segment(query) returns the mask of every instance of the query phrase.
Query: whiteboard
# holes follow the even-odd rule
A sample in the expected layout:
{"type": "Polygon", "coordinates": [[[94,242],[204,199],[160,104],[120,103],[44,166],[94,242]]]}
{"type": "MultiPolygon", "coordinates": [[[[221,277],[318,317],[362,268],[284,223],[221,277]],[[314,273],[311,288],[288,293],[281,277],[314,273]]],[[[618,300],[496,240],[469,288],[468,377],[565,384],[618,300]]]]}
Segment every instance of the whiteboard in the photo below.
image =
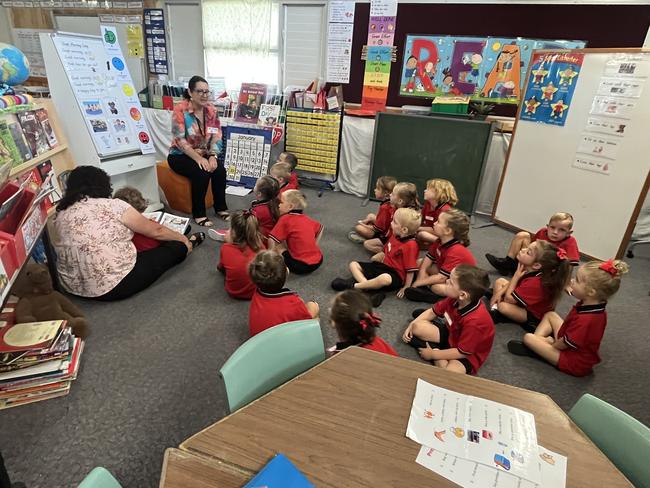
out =
{"type": "MultiPolygon", "coordinates": [[[[139,134],[146,133],[146,143],[150,142],[138,97],[121,53],[115,56],[108,54],[101,37],[72,34],[56,33],[51,35],[60,63],[77,102],[77,108],[70,107],[86,127],[97,152],[101,159],[141,151],[144,142],[139,139],[139,134]]],[[[48,77],[52,89],[54,77],[48,68],[48,77]]],[[[64,113],[63,118],[71,117],[73,113],[64,113]]]]}
{"type": "Polygon", "coordinates": [[[513,137],[493,212],[493,220],[507,226],[534,232],[545,225],[552,214],[559,211],[572,213],[574,220],[574,235],[583,254],[599,259],[622,256],[631,234],[642,203],[648,190],[650,159],[650,49],[595,50],[553,51],[554,52],[583,53],[584,57],[564,126],[555,126],[520,119],[525,108],[523,101],[520,106],[513,137]],[[635,79],[642,88],[637,98],[614,96],[609,98],[625,106],[613,118],[610,111],[619,110],[599,103],[595,110],[593,101],[607,90],[605,81],[624,78],[635,79]],[[627,60],[631,60],[637,65],[634,74],[618,74],[614,67],[627,60]],[[610,128],[597,128],[601,133],[594,132],[593,118],[611,121],[610,128]],[[603,148],[593,144],[594,136],[605,142],[603,148]],[[625,126],[622,134],[615,134],[621,125],[625,126]],[[585,136],[591,138],[592,142],[584,141],[585,136]]]}

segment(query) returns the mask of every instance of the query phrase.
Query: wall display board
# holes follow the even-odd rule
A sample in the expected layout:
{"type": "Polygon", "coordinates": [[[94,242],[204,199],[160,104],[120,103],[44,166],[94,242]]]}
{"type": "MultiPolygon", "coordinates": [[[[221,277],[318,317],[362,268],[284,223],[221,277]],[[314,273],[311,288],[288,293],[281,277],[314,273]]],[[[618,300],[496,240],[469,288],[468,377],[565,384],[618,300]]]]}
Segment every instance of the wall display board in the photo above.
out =
{"type": "Polygon", "coordinates": [[[227,180],[239,183],[249,188],[253,188],[257,179],[267,173],[270,158],[272,141],[272,128],[250,128],[245,126],[229,125],[225,127],[226,146],[225,155],[225,165],[227,180]]]}
{"type": "Polygon", "coordinates": [[[440,36],[407,35],[400,84],[400,95],[431,98],[445,94],[458,95],[470,95],[474,100],[516,104],[520,100],[524,82],[533,49],[572,49],[585,47],[585,41],[558,41],[517,38],[440,36]]]}
{"type": "Polygon", "coordinates": [[[165,28],[164,9],[144,9],[144,19],[145,35],[149,72],[153,74],[168,74],[167,44],[166,43],[165,28]]]}
{"type": "MultiPolygon", "coordinates": [[[[588,49],[565,51],[536,51],[534,59],[580,59],[579,74],[573,78],[573,91],[569,108],[565,113],[563,125],[541,123],[527,116],[526,102],[521,105],[492,216],[496,222],[510,227],[534,232],[546,223],[549,216],[558,211],[570,212],[574,218],[574,235],[583,254],[600,259],[623,256],[650,182],[650,169],[648,128],[650,124],[650,50],[638,49],[617,50],[588,49]]],[[[532,65],[527,82],[528,86],[535,83],[536,67],[532,65]]]]}
{"type": "Polygon", "coordinates": [[[104,158],[138,151],[146,154],[154,151],[149,131],[143,118],[141,106],[117,39],[115,27],[101,26],[102,37],[53,33],[51,37],[61,62],[85,124],[100,158],[104,158]]]}
{"type": "Polygon", "coordinates": [[[415,183],[418,189],[418,195],[422,195],[426,185],[426,181],[433,178],[444,178],[453,182],[459,198],[458,208],[468,213],[473,212],[485,161],[488,153],[492,135],[492,124],[488,122],[441,117],[378,113],[376,118],[370,174],[368,184],[368,196],[372,197],[376,179],[383,175],[392,175],[399,181],[406,181],[415,183]]]}
{"type": "Polygon", "coordinates": [[[329,175],[336,177],[338,173],[338,160],[340,144],[340,135],[342,123],[342,114],[338,112],[332,112],[320,113],[302,110],[289,109],[286,116],[286,150],[297,155],[299,163],[296,169],[318,174],[329,175]]]}

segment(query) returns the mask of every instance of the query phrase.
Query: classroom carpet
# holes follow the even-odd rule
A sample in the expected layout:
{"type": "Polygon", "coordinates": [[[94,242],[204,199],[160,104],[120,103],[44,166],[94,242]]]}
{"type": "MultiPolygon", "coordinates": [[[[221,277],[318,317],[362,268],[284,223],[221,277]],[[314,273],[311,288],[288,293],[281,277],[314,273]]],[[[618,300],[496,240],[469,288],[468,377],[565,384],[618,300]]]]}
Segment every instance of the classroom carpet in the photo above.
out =
{"type": "MultiPolygon", "coordinates": [[[[74,299],[90,319],[92,333],[86,343],[79,375],[66,397],[0,411],[0,448],[13,481],[25,481],[27,488],[52,487],[75,487],[95,465],[109,469],[125,488],[158,487],[165,448],[174,447],[193,434],[222,418],[227,412],[227,400],[217,372],[228,356],[248,338],[248,303],[231,299],[224,291],[222,275],[216,271],[220,243],[207,240],[186,261],[142,293],[121,302],[105,303],[74,299]]],[[[579,379],[564,374],[545,363],[533,359],[513,356],[506,349],[507,341],[521,337],[523,331],[515,324],[498,324],[493,350],[479,376],[547,394],[564,410],[568,410],[586,391],[606,400],[649,425],[650,419],[648,377],[645,362],[648,352],[648,320],[650,281],[650,246],[639,246],[620,290],[608,306],[609,322],[601,349],[602,362],[591,376],[579,379]]],[[[377,208],[376,202],[363,207],[361,198],[327,190],[320,198],[316,190],[304,189],[310,205],[306,212],[326,226],[321,244],[325,257],[324,266],[309,276],[290,276],[287,286],[299,292],[304,300],[315,300],[321,305],[321,326],[327,347],[335,342],[335,334],[328,320],[329,303],[335,294],[328,285],[335,276],[348,276],[348,261],[369,259],[362,246],[349,241],[346,236],[355,221],[377,208]]],[[[426,306],[389,296],[377,310],[383,319],[378,334],[394,346],[402,357],[420,361],[416,351],[400,341],[413,309],[426,306]]],[[[490,269],[483,253],[503,254],[513,233],[496,226],[471,229],[471,248],[482,268],[490,269]]],[[[231,209],[246,208],[253,197],[227,197],[231,209]]],[[[557,309],[564,315],[575,302],[565,295],[557,309]]],[[[218,226],[226,227],[222,220],[214,219],[218,226]]],[[[540,228],[547,217],[540,216],[540,228]]]]}

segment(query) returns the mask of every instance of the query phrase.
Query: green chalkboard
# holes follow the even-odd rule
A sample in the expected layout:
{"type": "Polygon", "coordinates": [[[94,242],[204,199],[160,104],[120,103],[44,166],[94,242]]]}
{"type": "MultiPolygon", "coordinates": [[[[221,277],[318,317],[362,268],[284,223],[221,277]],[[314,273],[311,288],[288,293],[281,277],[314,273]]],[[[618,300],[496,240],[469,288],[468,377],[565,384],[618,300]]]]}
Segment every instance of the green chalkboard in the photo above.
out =
{"type": "Polygon", "coordinates": [[[426,181],[433,178],[443,178],[452,182],[457,192],[459,199],[458,208],[469,214],[473,211],[475,199],[478,193],[484,162],[487,156],[492,133],[492,124],[484,121],[466,120],[444,117],[378,113],[376,117],[370,175],[368,185],[368,197],[374,197],[373,190],[377,178],[383,175],[393,176],[399,181],[413,182],[417,187],[420,200],[422,200],[426,181]]]}

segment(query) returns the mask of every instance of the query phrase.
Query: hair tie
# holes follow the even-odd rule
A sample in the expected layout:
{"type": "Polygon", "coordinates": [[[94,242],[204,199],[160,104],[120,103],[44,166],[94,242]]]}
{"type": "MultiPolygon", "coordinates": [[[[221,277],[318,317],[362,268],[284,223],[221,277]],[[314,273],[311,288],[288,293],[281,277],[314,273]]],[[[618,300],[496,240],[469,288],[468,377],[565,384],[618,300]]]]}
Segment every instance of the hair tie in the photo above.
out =
{"type": "Polygon", "coordinates": [[[562,248],[558,248],[556,254],[556,255],[560,260],[564,260],[567,259],[567,254],[566,250],[562,248]]]}
{"type": "Polygon", "coordinates": [[[252,211],[249,209],[245,209],[247,210],[243,210],[243,214],[244,218],[248,219],[251,215],[253,215],[252,211]]]}
{"type": "Polygon", "coordinates": [[[608,273],[613,277],[617,276],[618,272],[617,268],[614,266],[614,262],[613,259],[608,259],[608,260],[604,262],[599,265],[599,269],[600,269],[608,273]]]}
{"type": "Polygon", "coordinates": [[[364,332],[369,326],[378,327],[382,320],[379,316],[371,312],[369,313],[365,313],[363,318],[359,321],[364,332]]]}

